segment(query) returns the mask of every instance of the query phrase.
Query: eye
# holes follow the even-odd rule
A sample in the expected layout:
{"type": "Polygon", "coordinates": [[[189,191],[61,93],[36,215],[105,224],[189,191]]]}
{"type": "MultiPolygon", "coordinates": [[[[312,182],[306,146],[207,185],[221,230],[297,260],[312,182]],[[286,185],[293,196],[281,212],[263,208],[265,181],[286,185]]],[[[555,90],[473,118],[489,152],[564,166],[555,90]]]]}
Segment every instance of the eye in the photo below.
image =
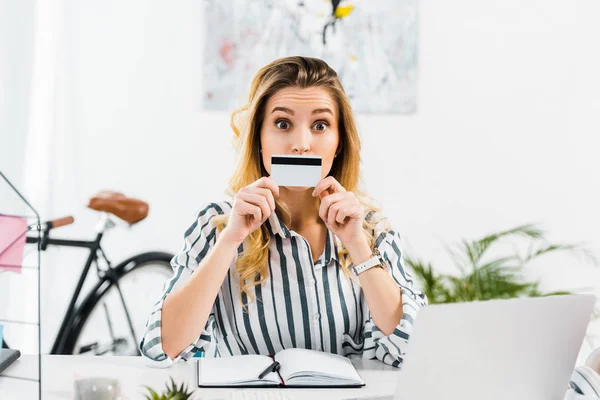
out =
{"type": "Polygon", "coordinates": [[[323,131],[327,129],[328,126],[329,128],[329,123],[326,121],[318,121],[314,123],[313,128],[315,130],[319,131],[323,131]]]}
{"type": "Polygon", "coordinates": [[[291,125],[289,121],[285,119],[280,119],[275,122],[276,127],[279,129],[285,130],[289,129],[291,125]]]}

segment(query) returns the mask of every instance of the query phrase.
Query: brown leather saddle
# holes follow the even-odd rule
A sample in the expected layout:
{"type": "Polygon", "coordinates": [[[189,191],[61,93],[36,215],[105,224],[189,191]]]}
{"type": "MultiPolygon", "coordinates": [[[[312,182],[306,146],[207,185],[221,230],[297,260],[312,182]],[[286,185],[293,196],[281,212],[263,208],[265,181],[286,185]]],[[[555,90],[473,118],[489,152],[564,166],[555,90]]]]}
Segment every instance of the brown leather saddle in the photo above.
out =
{"type": "Polygon", "coordinates": [[[122,194],[117,192],[107,191],[102,191],[90,199],[87,207],[97,211],[110,213],[131,224],[137,223],[147,217],[149,211],[149,207],[148,203],[137,199],[129,198],[122,194]]]}

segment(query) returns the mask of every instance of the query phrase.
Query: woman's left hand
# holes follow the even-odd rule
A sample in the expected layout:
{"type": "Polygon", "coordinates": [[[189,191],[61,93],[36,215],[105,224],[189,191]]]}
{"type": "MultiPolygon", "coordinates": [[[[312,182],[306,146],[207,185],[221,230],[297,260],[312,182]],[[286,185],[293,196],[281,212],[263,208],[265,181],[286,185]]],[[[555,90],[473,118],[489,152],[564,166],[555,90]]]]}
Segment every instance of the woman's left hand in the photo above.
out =
{"type": "Polygon", "coordinates": [[[314,189],[313,196],[319,196],[321,200],[319,211],[319,216],[325,223],[326,227],[336,235],[341,240],[345,247],[349,247],[366,241],[363,231],[364,209],[353,192],[348,191],[334,178],[330,176],[321,180],[314,189]]]}

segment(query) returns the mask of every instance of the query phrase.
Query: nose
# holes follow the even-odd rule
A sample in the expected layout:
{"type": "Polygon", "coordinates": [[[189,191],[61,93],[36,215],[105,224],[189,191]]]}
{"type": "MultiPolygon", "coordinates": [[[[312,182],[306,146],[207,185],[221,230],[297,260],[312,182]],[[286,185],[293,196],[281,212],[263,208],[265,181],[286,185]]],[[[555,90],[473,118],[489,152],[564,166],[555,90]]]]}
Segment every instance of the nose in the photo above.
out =
{"type": "Polygon", "coordinates": [[[306,130],[302,129],[297,135],[294,135],[294,141],[292,147],[293,153],[301,155],[310,151],[310,142],[311,134],[310,130],[306,130]]]}
{"type": "Polygon", "coordinates": [[[293,149],[293,153],[296,154],[303,154],[309,151],[310,149],[310,147],[306,146],[294,146],[293,149]]]}

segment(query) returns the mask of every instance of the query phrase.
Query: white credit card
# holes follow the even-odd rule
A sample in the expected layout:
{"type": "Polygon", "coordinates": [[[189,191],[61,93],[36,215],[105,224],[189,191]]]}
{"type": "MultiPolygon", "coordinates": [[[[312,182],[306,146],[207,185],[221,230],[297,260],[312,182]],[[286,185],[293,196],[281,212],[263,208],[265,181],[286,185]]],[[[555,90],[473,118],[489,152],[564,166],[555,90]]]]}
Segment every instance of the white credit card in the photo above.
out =
{"type": "Polygon", "coordinates": [[[322,158],[318,156],[280,155],[273,155],[271,162],[271,178],[280,186],[313,187],[321,180],[322,158]]]}

